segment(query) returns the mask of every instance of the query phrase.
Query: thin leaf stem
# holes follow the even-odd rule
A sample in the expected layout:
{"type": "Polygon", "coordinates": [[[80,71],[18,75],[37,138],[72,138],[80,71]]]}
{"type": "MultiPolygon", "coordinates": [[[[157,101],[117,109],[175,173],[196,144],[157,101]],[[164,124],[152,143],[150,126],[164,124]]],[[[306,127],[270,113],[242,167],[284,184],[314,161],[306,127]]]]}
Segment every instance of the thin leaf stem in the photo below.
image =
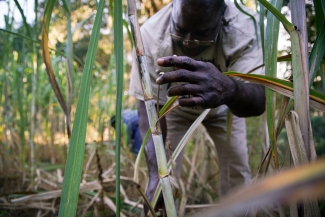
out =
{"type": "Polygon", "coordinates": [[[116,216],[119,217],[121,209],[120,194],[120,148],[121,140],[122,110],[123,88],[123,32],[122,5],[122,1],[114,0],[114,45],[115,61],[117,81],[116,102],[116,134],[115,151],[116,173],[116,216]]]}

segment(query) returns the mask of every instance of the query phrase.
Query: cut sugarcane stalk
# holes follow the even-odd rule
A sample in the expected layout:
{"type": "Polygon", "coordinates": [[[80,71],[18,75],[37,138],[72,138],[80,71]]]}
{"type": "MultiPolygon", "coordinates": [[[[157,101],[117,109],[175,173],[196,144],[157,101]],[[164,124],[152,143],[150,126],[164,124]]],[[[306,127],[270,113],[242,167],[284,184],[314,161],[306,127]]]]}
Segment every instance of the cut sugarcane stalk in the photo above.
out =
{"type": "Polygon", "coordinates": [[[167,214],[168,217],[177,216],[175,205],[173,197],[171,185],[169,179],[169,173],[167,167],[167,161],[160,126],[158,123],[158,117],[155,105],[155,101],[153,97],[152,90],[148,68],[144,49],[141,36],[140,29],[137,18],[136,12],[136,8],[134,0],[128,0],[128,11],[129,23],[131,28],[132,38],[133,38],[137,61],[139,69],[141,84],[143,92],[144,100],[148,116],[149,124],[151,131],[154,143],[156,153],[156,157],[158,165],[158,173],[160,180],[161,185],[167,214]]]}

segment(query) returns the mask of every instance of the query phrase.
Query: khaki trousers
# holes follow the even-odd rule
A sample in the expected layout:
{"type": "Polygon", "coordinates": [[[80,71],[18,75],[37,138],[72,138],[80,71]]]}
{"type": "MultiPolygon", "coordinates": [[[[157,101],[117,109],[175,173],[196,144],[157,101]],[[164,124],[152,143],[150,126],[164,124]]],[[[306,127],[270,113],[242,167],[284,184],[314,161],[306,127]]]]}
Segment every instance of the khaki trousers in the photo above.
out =
{"type": "MultiPolygon", "coordinates": [[[[216,147],[220,170],[220,177],[219,196],[222,197],[226,195],[229,191],[235,187],[249,183],[251,179],[250,168],[248,162],[248,153],[246,141],[246,128],[245,119],[234,116],[233,119],[230,143],[228,145],[226,140],[227,134],[226,130],[227,112],[227,106],[223,105],[210,111],[202,123],[212,139],[216,147]]],[[[191,125],[203,111],[201,108],[189,108],[181,107],[166,115],[167,129],[167,140],[169,140],[172,151],[174,150],[191,125]]],[[[179,177],[182,155],[177,159],[176,172],[176,177],[179,177]]]]}

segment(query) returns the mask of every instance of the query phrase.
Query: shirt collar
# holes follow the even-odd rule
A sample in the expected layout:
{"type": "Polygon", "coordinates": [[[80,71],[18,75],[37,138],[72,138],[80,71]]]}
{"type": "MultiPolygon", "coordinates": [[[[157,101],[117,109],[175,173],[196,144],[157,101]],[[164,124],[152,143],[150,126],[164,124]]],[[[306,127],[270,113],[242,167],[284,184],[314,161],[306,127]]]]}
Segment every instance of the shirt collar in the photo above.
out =
{"type": "Polygon", "coordinates": [[[238,12],[238,10],[234,4],[235,3],[230,2],[229,0],[225,0],[225,2],[227,6],[227,7],[224,14],[224,20],[227,24],[228,23],[237,16],[238,12]]]}

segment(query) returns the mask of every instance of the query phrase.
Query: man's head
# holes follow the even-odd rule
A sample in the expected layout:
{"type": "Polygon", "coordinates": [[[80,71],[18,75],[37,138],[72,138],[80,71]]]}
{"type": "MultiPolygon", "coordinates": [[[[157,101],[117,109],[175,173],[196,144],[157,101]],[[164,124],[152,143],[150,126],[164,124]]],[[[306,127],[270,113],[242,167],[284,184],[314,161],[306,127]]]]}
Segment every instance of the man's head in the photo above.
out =
{"type": "Polygon", "coordinates": [[[110,124],[115,130],[116,117],[114,114],[110,119],[110,124]]]}
{"type": "Polygon", "coordinates": [[[171,18],[171,27],[170,31],[173,39],[181,48],[186,55],[190,56],[194,56],[198,54],[204,50],[208,46],[215,42],[218,33],[221,25],[221,21],[225,7],[224,0],[174,0],[171,18]]]}

